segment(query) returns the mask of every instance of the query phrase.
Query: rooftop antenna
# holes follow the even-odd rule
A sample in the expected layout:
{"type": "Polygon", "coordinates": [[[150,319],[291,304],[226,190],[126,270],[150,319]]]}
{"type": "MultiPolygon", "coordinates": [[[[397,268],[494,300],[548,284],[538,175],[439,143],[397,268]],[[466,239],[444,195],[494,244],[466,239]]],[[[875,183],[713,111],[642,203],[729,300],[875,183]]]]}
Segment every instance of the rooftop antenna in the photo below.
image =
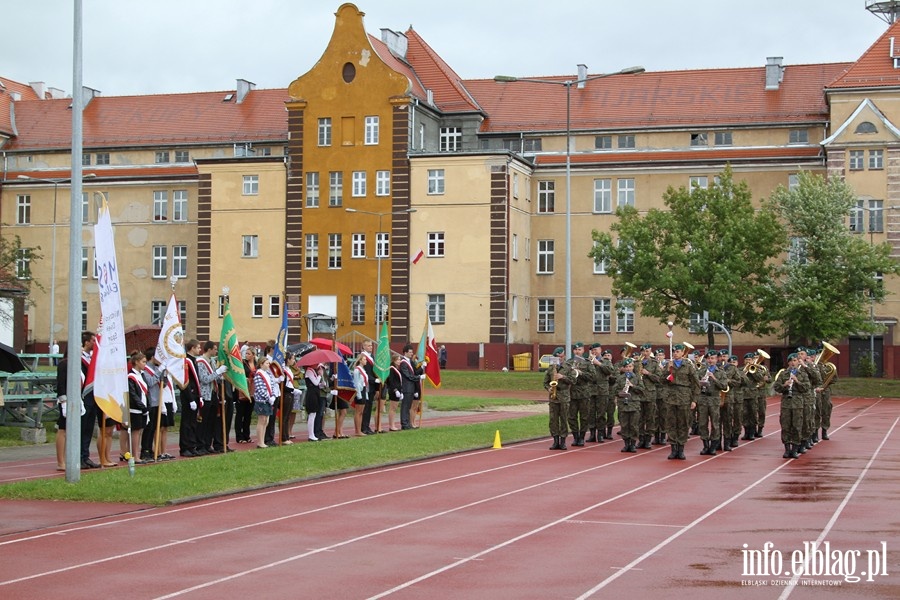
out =
{"type": "Polygon", "coordinates": [[[900,16],[900,0],[866,0],[866,10],[884,21],[889,25],[894,23],[900,16]]]}

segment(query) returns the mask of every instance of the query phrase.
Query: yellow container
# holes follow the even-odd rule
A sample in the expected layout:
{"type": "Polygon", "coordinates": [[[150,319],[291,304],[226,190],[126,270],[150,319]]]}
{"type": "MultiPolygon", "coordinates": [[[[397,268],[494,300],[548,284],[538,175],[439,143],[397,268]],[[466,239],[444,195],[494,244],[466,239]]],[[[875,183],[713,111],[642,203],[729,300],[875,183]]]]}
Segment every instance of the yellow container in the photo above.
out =
{"type": "Polygon", "coordinates": [[[525,353],[521,354],[513,355],[513,365],[515,371],[526,371],[530,370],[531,364],[531,353],[525,353]]]}

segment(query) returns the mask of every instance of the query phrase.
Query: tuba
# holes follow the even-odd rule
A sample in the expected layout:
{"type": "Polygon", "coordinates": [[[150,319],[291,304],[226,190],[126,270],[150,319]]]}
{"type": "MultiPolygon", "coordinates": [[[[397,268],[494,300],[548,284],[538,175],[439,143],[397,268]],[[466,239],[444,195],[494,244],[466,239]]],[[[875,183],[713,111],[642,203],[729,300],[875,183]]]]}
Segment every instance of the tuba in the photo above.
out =
{"type": "Polygon", "coordinates": [[[828,342],[823,341],[823,350],[816,357],[814,364],[818,365],[822,361],[825,374],[822,385],[823,388],[830,384],[830,383],[836,374],[836,367],[833,363],[827,362],[832,356],[841,354],[839,350],[828,342]]]}
{"type": "Polygon", "coordinates": [[[637,345],[633,343],[629,342],[625,342],[625,345],[628,349],[626,353],[624,354],[622,358],[623,360],[629,358],[633,352],[637,349],[637,345]]]}

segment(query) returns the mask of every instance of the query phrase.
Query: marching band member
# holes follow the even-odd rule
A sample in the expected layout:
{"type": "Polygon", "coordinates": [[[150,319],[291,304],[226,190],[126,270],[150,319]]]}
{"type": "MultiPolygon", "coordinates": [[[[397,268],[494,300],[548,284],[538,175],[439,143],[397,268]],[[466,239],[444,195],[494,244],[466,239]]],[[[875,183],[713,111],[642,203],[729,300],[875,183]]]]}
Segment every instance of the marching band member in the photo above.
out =
{"type": "Polygon", "coordinates": [[[544,388],[549,392],[549,431],[554,440],[549,450],[568,450],[565,441],[568,434],[568,422],[567,413],[570,399],[570,389],[572,381],[567,375],[569,371],[563,362],[565,350],[563,347],[556,347],[553,352],[553,362],[545,373],[544,382],[544,388]]]}
{"type": "Polygon", "coordinates": [[[578,374],[571,386],[570,393],[570,400],[568,414],[568,424],[573,436],[573,446],[584,446],[588,425],[589,406],[592,384],[594,380],[594,371],[591,365],[584,356],[584,344],[579,342],[574,344],[572,350],[574,356],[565,363],[578,374]]]}
{"type": "MultiPolygon", "coordinates": [[[[668,390],[662,385],[662,378],[660,384],[657,388],[656,410],[655,437],[653,441],[653,445],[664,445],[666,442],[666,403],[665,396],[668,390]]],[[[656,358],[663,378],[668,371],[666,355],[664,348],[658,348],[656,351],[656,358]]]]}
{"type": "Polygon", "coordinates": [[[811,449],[813,445],[813,417],[815,401],[815,395],[814,388],[821,384],[821,380],[819,374],[818,369],[813,365],[806,348],[802,347],[797,349],[798,361],[798,368],[806,373],[810,383],[810,388],[802,393],[803,405],[803,420],[801,428],[801,436],[800,447],[798,451],[801,455],[807,450],[811,449]]]}
{"type": "Polygon", "coordinates": [[[669,392],[667,396],[667,430],[671,451],[667,459],[685,459],[684,448],[688,437],[689,423],[692,410],[696,407],[696,403],[692,398],[694,388],[699,388],[699,378],[693,363],[685,358],[685,346],[677,343],[673,348],[673,357],[669,364],[669,373],[666,378],[666,382],[669,392]]]}
{"type": "Polygon", "coordinates": [[[651,344],[646,343],[641,346],[641,353],[640,362],[636,366],[635,371],[639,372],[643,387],[643,392],[640,396],[640,420],[638,428],[638,448],[651,449],[651,440],[655,432],[657,419],[656,410],[658,389],[663,379],[663,373],[655,357],[651,344]]]}
{"type": "Polygon", "coordinates": [[[610,360],[602,355],[602,349],[600,343],[593,343],[590,349],[590,361],[594,369],[594,380],[592,384],[589,412],[589,435],[586,441],[602,443],[605,437],[606,415],[606,407],[609,402],[610,389],[609,384],[609,377],[615,374],[615,370],[610,360]]]}
{"type": "Polygon", "coordinates": [[[616,398],[612,391],[613,387],[617,380],[618,369],[619,365],[612,363],[612,352],[607,349],[602,354],[604,361],[609,361],[613,366],[613,373],[609,374],[607,378],[607,382],[611,392],[606,397],[605,408],[601,406],[602,423],[597,426],[599,430],[605,423],[605,432],[601,429],[598,433],[604,433],[605,439],[612,440],[612,430],[615,424],[617,408],[616,403],[616,398]]]}
{"type": "Polygon", "coordinates": [[[801,431],[803,420],[803,400],[802,395],[808,392],[811,388],[809,377],[805,370],[799,368],[799,358],[797,353],[790,353],[788,357],[788,367],[778,372],[774,384],[774,391],[782,395],[780,416],[781,436],[785,451],[782,458],[797,458],[801,450],[801,431]]]}
{"type": "Polygon", "coordinates": [[[644,391],[641,375],[634,371],[635,363],[632,358],[627,358],[622,361],[623,371],[618,375],[614,391],[617,399],[620,427],[620,432],[624,441],[624,446],[621,452],[636,452],[635,442],[639,432],[639,423],[644,402],[638,400],[638,396],[643,395],[644,391]]]}
{"type": "MultiPolygon", "coordinates": [[[[706,354],[706,365],[701,368],[699,398],[697,405],[699,430],[704,449],[700,450],[700,455],[716,455],[716,444],[720,437],[721,416],[720,407],[720,392],[726,389],[728,376],[724,369],[719,367],[718,360],[718,355],[715,351],[711,351],[706,354]]],[[[729,442],[725,440],[726,447],[729,442]]]]}

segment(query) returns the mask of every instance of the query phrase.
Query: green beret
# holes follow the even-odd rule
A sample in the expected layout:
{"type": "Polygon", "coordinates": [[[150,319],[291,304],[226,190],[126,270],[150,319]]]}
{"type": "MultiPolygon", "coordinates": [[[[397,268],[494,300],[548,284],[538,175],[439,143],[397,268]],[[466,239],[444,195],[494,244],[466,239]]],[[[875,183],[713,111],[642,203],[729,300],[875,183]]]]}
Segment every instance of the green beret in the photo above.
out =
{"type": "Polygon", "coordinates": [[[612,352],[610,350],[606,350],[602,352],[603,357],[604,356],[612,356],[612,352]]]}
{"type": "Polygon", "coordinates": [[[718,352],[719,357],[720,356],[729,356],[729,351],[725,349],[723,349],[718,352]]]}
{"type": "Polygon", "coordinates": [[[625,366],[633,364],[633,362],[634,362],[632,358],[627,358],[623,361],[623,365],[625,365],[625,366]]]}
{"type": "Polygon", "coordinates": [[[676,343],[673,347],[674,350],[683,351],[685,350],[685,346],[683,344],[679,343],[677,345],[676,343]]]}
{"type": "Polygon", "coordinates": [[[642,351],[643,350],[648,349],[652,349],[652,344],[648,343],[646,343],[641,346],[642,351]]]}
{"type": "Polygon", "coordinates": [[[791,360],[798,359],[798,353],[790,353],[787,357],[788,360],[791,360]]]}
{"type": "Polygon", "coordinates": [[[750,358],[755,358],[756,354],[755,352],[749,352],[744,355],[744,357],[745,359],[750,358]]]}
{"type": "Polygon", "coordinates": [[[808,355],[812,356],[816,355],[818,351],[816,349],[812,348],[808,348],[807,351],[808,355]]]}
{"type": "Polygon", "coordinates": [[[712,357],[714,358],[718,356],[719,354],[715,351],[714,350],[707,353],[706,353],[705,357],[708,358],[712,357]]]}
{"type": "Polygon", "coordinates": [[[730,357],[730,361],[731,360],[737,361],[738,360],[738,356],[736,355],[731,355],[730,357]]]}
{"type": "Polygon", "coordinates": [[[796,349],[796,353],[804,352],[808,352],[807,351],[806,347],[800,346],[796,349]]]}
{"type": "Polygon", "coordinates": [[[584,347],[584,344],[581,342],[577,342],[572,345],[573,349],[582,348],[584,347]]]}
{"type": "Polygon", "coordinates": [[[553,355],[564,354],[565,350],[563,347],[556,347],[553,352],[553,355]]]}
{"type": "Polygon", "coordinates": [[[590,347],[591,349],[600,348],[601,346],[602,345],[598,342],[594,342],[596,343],[592,343],[590,347]]]}

